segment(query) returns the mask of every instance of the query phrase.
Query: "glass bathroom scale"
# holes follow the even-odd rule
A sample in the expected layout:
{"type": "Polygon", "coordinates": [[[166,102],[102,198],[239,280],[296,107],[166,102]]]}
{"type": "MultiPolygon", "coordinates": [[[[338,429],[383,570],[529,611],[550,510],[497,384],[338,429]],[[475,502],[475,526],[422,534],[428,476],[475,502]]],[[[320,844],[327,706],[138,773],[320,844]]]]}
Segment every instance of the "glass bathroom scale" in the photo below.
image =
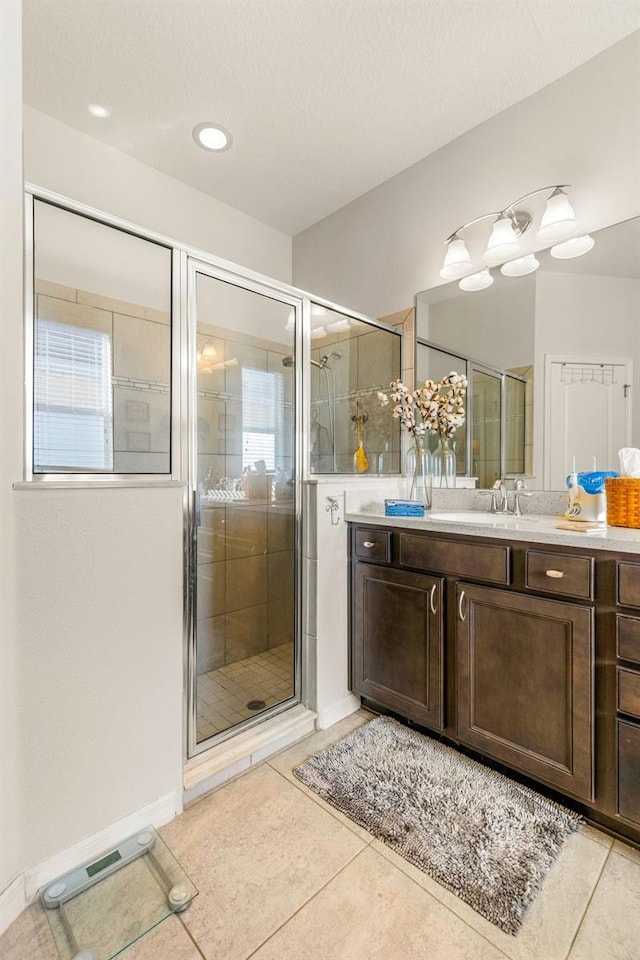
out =
{"type": "Polygon", "coordinates": [[[40,898],[61,960],[111,960],[169,916],[184,911],[199,892],[153,827],[147,827],[92,862],[76,868],[41,889],[40,898]]]}

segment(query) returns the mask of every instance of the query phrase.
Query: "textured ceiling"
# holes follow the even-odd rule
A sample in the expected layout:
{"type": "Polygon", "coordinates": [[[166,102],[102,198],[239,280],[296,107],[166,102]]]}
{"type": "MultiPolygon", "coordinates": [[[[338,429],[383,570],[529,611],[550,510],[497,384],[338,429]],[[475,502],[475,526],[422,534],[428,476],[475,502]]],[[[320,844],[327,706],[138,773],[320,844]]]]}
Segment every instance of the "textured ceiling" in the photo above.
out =
{"type": "Polygon", "coordinates": [[[490,117],[565,74],[639,27],[639,5],[634,0],[283,0],[24,0],[25,103],[289,234],[296,234],[490,117]],[[192,128],[202,120],[216,121],[233,132],[233,149],[217,156],[200,150],[191,139],[192,128]],[[91,101],[106,105],[113,111],[109,120],[95,120],[86,110],[91,101]]]}

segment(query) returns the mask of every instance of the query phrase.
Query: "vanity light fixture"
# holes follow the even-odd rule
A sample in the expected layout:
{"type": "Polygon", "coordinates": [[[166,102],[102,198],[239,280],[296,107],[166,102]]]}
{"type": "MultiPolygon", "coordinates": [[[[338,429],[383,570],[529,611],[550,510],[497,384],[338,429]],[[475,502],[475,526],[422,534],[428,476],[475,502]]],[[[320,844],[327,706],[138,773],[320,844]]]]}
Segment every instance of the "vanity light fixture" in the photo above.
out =
{"type": "Polygon", "coordinates": [[[556,187],[547,201],[545,211],[542,217],[540,229],[536,232],[536,239],[542,242],[554,242],[561,241],[573,236],[578,231],[578,222],[567,195],[562,187],[556,187]]]}
{"type": "Polygon", "coordinates": [[[312,339],[317,339],[324,338],[327,334],[326,328],[323,326],[319,326],[312,329],[310,335],[312,339]]]}
{"type": "Polygon", "coordinates": [[[572,238],[552,247],[550,251],[552,257],[559,259],[570,259],[581,256],[587,253],[594,247],[595,243],[594,239],[589,235],[583,235],[583,236],[572,238]]]}
{"type": "Polygon", "coordinates": [[[539,188],[519,198],[502,209],[470,220],[454,231],[445,241],[447,247],[444,262],[439,274],[444,279],[470,279],[470,284],[460,285],[462,289],[470,290],[483,289],[491,284],[486,279],[491,276],[486,270],[470,274],[473,269],[472,261],[461,233],[466,229],[483,220],[491,218],[494,222],[483,258],[487,266],[497,266],[508,261],[512,266],[502,271],[505,276],[518,276],[535,271],[539,263],[532,256],[518,257],[521,250],[519,239],[532,223],[532,214],[519,206],[525,201],[541,193],[551,191],[536,237],[539,241],[551,243],[572,237],[577,231],[579,226],[566,192],[567,185],[559,184],[539,188]],[[470,278],[482,278],[479,282],[470,278]]]}
{"type": "Polygon", "coordinates": [[[194,127],[192,134],[194,140],[201,148],[211,152],[222,152],[228,150],[232,144],[232,137],[228,130],[218,124],[211,122],[203,122],[194,127]]]}
{"type": "Polygon", "coordinates": [[[89,113],[93,116],[100,119],[105,119],[111,116],[111,111],[107,108],[99,104],[93,103],[88,105],[88,109],[89,113]]]}
{"type": "Polygon", "coordinates": [[[488,265],[495,265],[513,256],[519,252],[519,241],[512,220],[506,212],[502,212],[494,223],[489,241],[483,259],[488,265]]]}
{"type": "Polygon", "coordinates": [[[493,284],[494,279],[488,268],[481,271],[462,278],[459,283],[459,288],[466,292],[476,292],[487,288],[493,284]]]}
{"type": "Polygon", "coordinates": [[[439,273],[440,277],[451,280],[458,279],[466,274],[472,267],[472,263],[470,255],[465,244],[464,240],[455,234],[451,239],[447,241],[447,250],[443,266],[439,273]]]}
{"type": "Polygon", "coordinates": [[[501,272],[504,276],[511,277],[515,277],[527,275],[536,271],[541,264],[534,254],[508,261],[501,266],[501,272]]]}

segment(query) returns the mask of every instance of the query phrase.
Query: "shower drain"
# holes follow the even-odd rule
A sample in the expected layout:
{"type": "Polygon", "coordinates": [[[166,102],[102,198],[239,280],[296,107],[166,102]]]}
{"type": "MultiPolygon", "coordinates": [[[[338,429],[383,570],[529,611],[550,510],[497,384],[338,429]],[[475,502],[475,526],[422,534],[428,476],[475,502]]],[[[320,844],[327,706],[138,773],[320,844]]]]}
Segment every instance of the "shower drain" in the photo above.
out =
{"type": "Polygon", "coordinates": [[[266,702],[262,700],[258,699],[253,699],[248,701],[246,705],[249,710],[255,711],[264,709],[266,706],[266,702]]]}

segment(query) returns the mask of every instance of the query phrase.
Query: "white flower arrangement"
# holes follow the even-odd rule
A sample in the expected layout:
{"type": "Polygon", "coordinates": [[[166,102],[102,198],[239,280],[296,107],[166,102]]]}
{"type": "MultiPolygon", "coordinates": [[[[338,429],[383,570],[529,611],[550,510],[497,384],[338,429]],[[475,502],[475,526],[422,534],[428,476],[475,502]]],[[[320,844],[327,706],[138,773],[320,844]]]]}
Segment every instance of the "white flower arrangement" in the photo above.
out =
{"type": "Polygon", "coordinates": [[[464,399],[468,382],[466,376],[451,371],[446,377],[439,381],[426,380],[423,386],[415,390],[410,390],[399,380],[392,381],[390,385],[392,391],[389,395],[378,391],[378,397],[383,407],[393,403],[391,411],[393,417],[400,420],[401,426],[414,437],[421,438],[427,433],[437,434],[442,438],[452,438],[458,427],[465,423],[464,399]]]}

